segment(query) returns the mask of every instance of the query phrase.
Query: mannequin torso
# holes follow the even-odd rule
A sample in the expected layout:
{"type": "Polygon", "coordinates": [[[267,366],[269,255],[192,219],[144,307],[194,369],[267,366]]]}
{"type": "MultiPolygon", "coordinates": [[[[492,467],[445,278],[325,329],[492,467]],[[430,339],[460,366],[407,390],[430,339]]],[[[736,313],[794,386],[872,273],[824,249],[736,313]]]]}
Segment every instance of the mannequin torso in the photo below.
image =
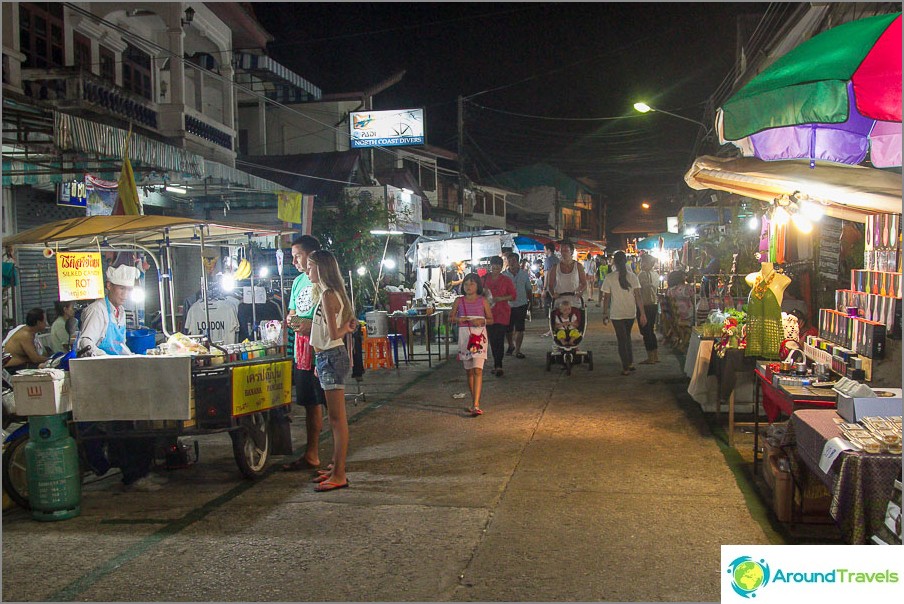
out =
{"type": "Polygon", "coordinates": [[[762,297],[761,290],[766,289],[772,291],[780,307],[783,299],[783,293],[792,280],[786,275],[776,272],[772,263],[766,262],[762,262],[760,272],[751,273],[746,276],[745,280],[752,289],[751,296],[755,296],[762,297]]]}

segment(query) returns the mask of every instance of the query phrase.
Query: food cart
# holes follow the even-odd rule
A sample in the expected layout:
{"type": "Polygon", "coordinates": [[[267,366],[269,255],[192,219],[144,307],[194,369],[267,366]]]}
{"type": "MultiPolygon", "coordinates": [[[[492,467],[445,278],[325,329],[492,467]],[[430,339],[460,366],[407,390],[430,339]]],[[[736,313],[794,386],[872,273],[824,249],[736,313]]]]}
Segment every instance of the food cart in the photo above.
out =
{"type": "MultiPolygon", "coordinates": [[[[93,438],[79,433],[80,421],[100,425],[102,438],[154,437],[172,447],[180,437],[225,432],[231,436],[235,460],[242,474],[251,479],[262,474],[271,454],[291,454],[291,440],[286,423],[273,420],[286,414],[291,403],[291,361],[286,355],[284,328],[273,339],[226,347],[209,341],[210,328],[205,336],[189,337],[177,333],[173,259],[172,250],[177,247],[197,247],[203,267],[205,248],[248,243],[252,237],[279,237],[284,232],[266,227],[160,216],[95,216],[53,222],[18,234],[5,240],[5,245],[42,250],[47,257],[75,254],[82,260],[57,273],[62,287],[66,278],[77,291],[68,293],[67,299],[96,299],[103,290],[102,253],[142,251],[152,262],[146,276],[153,279],[153,269],[157,272],[162,336],[166,342],[191,342],[193,351],[156,346],[143,355],[76,358],[69,361],[69,397],[56,412],[72,411],[72,431],[76,438],[93,438]]],[[[4,454],[4,469],[14,466],[24,447],[8,446],[4,454]]],[[[202,290],[207,290],[207,270],[202,270],[202,290]]],[[[277,244],[277,264],[282,284],[280,250],[277,244]]],[[[252,291],[255,283],[253,265],[250,276],[252,291]]],[[[5,480],[5,486],[17,486],[5,480]]]]}

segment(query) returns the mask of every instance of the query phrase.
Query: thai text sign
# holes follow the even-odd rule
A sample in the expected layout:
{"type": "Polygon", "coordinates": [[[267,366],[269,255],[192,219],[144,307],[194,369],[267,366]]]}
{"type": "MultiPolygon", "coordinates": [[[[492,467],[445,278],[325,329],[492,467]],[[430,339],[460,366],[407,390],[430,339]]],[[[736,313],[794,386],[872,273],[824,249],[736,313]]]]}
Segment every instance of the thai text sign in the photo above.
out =
{"type": "Polygon", "coordinates": [[[353,112],[349,114],[350,136],[350,147],[354,148],[425,145],[424,120],[424,109],[401,109],[399,110],[353,112]]]}
{"type": "Polygon", "coordinates": [[[234,416],[243,415],[283,405],[291,402],[291,361],[287,360],[271,363],[264,363],[234,368],[232,378],[232,412],[234,416]]]}
{"type": "Polygon", "coordinates": [[[56,254],[60,301],[97,299],[104,297],[104,280],[100,253],[94,252],[61,252],[56,254]]]}

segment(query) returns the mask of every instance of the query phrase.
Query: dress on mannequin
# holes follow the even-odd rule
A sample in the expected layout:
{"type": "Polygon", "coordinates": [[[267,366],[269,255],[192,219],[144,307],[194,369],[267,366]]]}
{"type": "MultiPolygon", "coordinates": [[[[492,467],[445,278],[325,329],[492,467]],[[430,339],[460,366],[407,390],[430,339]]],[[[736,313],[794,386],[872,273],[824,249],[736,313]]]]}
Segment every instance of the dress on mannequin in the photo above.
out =
{"type": "Polygon", "coordinates": [[[757,356],[772,360],[779,358],[779,352],[784,333],[781,315],[781,304],[784,291],[790,282],[790,278],[776,271],[771,263],[761,263],[761,271],[747,275],[746,282],[752,287],[748,300],[748,326],[746,356],[757,356]]]}

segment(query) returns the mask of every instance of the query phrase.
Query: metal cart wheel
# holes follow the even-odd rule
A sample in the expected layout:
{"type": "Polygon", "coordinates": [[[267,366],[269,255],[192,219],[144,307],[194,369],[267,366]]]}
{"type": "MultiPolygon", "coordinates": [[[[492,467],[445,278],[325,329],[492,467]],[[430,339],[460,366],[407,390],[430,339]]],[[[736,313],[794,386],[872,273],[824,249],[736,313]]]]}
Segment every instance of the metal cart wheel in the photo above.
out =
{"type": "Polygon", "coordinates": [[[3,488],[9,497],[18,505],[26,510],[30,509],[28,493],[27,474],[25,454],[25,446],[29,440],[29,433],[25,432],[17,438],[9,442],[4,449],[2,464],[3,471],[2,482],[3,488]]]}
{"type": "Polygon", "coordinates": [[[565,353],[563,356],[563,360],[565,367],[566,375],[570,376],[572,367],[573,359],[573,355],[570,353],[565,353]]]}
{"type": "Polygon", "coordinates": [[[241,427],[234,431],[230,432],[235,460],[242,474],[246,477],[252,479],[259,477],[264,470],[269,459],[270,449],[270,443],[268,431],[269,420],[266,414],[262,412],[241,419],[241,427]]]}
{"type": "Polygon", "coordinates": [[[546,363],[545,367],[547,372],[551,371],[552,359],[552,353],[548,351],[546,354],[546,363]]]}
{"type": "Polygon", "coordinates": [[[588,369],[588,371],[593,371],[593,361],[592,352],[588,351],[586,355],[587,359],[588,369]]]}

